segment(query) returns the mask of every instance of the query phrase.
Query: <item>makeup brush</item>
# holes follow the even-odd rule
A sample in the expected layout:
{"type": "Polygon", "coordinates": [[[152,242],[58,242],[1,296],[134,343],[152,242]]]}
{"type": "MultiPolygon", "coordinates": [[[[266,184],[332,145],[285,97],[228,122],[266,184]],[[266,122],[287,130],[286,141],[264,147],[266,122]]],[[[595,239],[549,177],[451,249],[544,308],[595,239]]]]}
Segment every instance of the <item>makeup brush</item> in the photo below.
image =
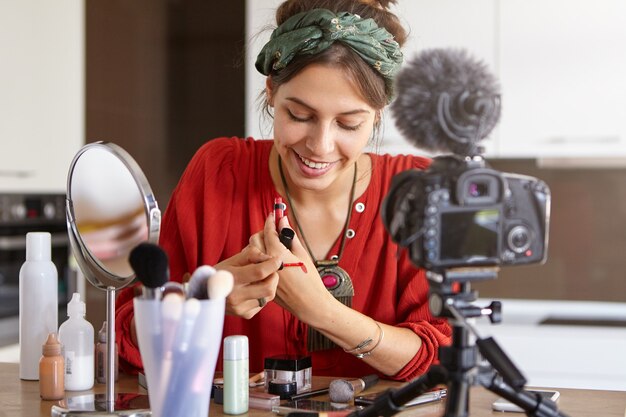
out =
{"type": "Polygon", "coordinates": [[[225,298],[229,295],[233,288],[234,284],[234,278],[231,272],[224,270],[218,270],[208,279],[207,288],[207,292],[210,299],[214,299],[225,298]]]}
{"type": "Polygon", "coordinates": [[[129,256],[129,262],[139,281],[143,284],[142,295],[143,299],[161,299],[161,294],[160,288],[169,280],[169,267],[167,254],[158,245],[150,243],[144,242],[132,249],[129,256]]]}
{"type": "Polygon", "coordinates": [[[163,353],[163,336],[161,306],[161,299],[163,295],[161,287],[167,283],[169,274],[168,258],[165,252],[157,245],[150,243],[141,243],[132,249],[129,255],[129,262],[138,280],[143,284],[141,299],[143,306],[140,314],[136,311],[136,319],[137,333],[145,336],[144,343],[150,346],[149,351],[153,354],[146,354],[144,361],[145,368],[150,370],[146,374],[147,384],[150,393],[157,393],[159,388],[162,369],[163,353]]]}
{"type": "MultiPolygon", "coordinates": [[[[179,405],[184,408],[181,409],[179,415],[193,415],[192,411],[198,402],[203,402],[202,392],[206,387],[205,375],[210,372],[210,367],[215,365],[210,360],[218,356],[220,345],[212,342],[216,336],[210,332],[201,331],[195,340],[188,359],[189,363],[193,364],[196,374],[190,387],[186,387],[194,394],[189,397],[185,404],[179,405]]],[[[202,303],[214,303],[222,309],[224,309],[225,303],[225,298],[231,293],[234,283],[234,279],[232,273],[224,270],[218,270],[208,278],[206,290],[210,300],[202,303]]],[[[209,320],[212,318],[203,316],[203,320],[209,320]]],[[[221,337],[221,326],[219,332],[221,337]]]]}
{"type": "Polygon", "coordinates": [[[159,401],[159,409],[164,400],[164,396],[166,392],[170,375],[172,371],[173,359],[173,348],[178,326],[183,314],[183,308],[184,300],[182,296],[176,293],[170,293],[165,296],[161,304],[162,318],[162,360],[159,385],[159,389],[154,397],[156,401],[159,401]]]}
{"type": "Polygon", "coordinates": [[[192,339],[193,328],[196,320],[200,313],[201,309],[200,302],[196,299],[190,299],[184,302],[181,320],[176,332],[175,342],[173,350],[177,356],[189,350],[189,346],[192,339]]]}
{"type": "Polygon", "coordinates": [[[171,351],[175,339],[176,330],[183,313],[184,298],[176,293],[170,293],[163,298],[162,305],[162,316],[163,324],[162,322],[163,334],[163,351],[166,356],[171,351]]]}
{"type": "Polygon", "coordinates": [[[211,278],[217,271],[212,267],[207,265],[203,265],[195,269],[187,285],[187,298],[206,299],[208,298],[208,294],[207,287],[210,276],[211,278]]]}
{"type": "Polygon", "coordinates": [[[168,294],[173,293],[177,294],[184,298],[186,293],[184,285],[178,282],[174,281],[168,281],[161,287],[162,293],[162,297],[164,297],[168,294]]]}
{"type": "Polygon", "coordinates": [[[332,402],[343,403],[347,403],[353,400],[355,395],[368,388],[374,385],[379,381],[379,377],[375,373],[364,377],[351,380],[338,379],[330,382],[329,389],[329,397],[332,402]]]}
{"type": "Polygon", "coordinates": [[[175,415],[175,409],[181,405],[176,400],[185,396],[182,391],[190,389],[189,387],[182,383],[181,378],[189,374],[198,366],[191,351],[191,343],[193,339],[193,330],[201,310],[200,300],[194,298],[190,298],[184,302],[181,318],[176,330],[176,334],[170,357],[169,375],[166,380],[162,381],[166,387],[163,392],[163,416],[175,415]]]}

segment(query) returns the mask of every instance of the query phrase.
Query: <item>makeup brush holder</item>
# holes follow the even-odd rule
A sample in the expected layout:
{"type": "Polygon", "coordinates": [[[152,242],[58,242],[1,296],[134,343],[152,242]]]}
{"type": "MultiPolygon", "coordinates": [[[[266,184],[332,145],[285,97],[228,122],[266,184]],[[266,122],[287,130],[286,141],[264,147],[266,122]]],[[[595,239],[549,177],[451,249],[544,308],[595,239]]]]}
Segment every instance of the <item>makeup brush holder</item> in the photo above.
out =
{"type": "Polygon", "coordinates": [[[207,417],[209,410],[211,388],[221,343],[225,309],[225,299],[201,300],[199,313],[190,328],[184,329],[184,318],[180,319],[175,327],[163,318],[163,302],[156,300],[150,300],[135,298],[134,303],[135,319],[138,341],[147,383],[152,417],[207,417]],[[186,333],[190,337],[181,337],[181,333],[186,333]],[[167,345],[171,340],[172,346],[167,345]]]}

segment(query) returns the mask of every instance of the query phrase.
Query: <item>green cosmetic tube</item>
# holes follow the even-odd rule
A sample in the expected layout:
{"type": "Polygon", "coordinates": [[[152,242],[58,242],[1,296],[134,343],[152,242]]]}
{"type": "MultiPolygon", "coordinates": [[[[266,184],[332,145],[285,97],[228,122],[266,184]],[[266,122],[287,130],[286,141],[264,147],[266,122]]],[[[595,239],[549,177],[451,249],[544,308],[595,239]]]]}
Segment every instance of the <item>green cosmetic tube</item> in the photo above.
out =
{"type": "Polygon", "coordinates": [[[223,413],[233,415],[242,414],[248,412],[249,392],[249,364],[248,341],[247,336],[241,335],[228,336],[224,339],[223,358],[223,376],[224,382],[223,397],[223,413]]]}

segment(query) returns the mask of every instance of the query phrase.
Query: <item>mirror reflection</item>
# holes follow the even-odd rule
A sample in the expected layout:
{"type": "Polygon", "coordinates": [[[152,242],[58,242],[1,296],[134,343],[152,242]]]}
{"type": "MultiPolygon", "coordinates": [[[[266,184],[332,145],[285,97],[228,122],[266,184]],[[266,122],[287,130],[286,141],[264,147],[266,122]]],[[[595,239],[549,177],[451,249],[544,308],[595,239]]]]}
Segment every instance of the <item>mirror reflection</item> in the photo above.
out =
{"type": "Polygon", "coordinates": [[[134,279],[134,273],[128,261],[129,252],[139,243],[156,239],[158,235],[158,228],[150,225],[155,213],[156,205],[143,175],[132,158],[120,148],[112,144],[97,143],[86,146],[75,158],[68,178],[68,205],[73,211],[71,228],[75,242],[84,259],[79,259],[79,263],[87,263],[91,273],[84,273],[94,286],[102,288],[112,284],[102,282],[102,275],[115,282],[115,287],[123,286],[134,279]],[[153,208],[148,202],[153,201],[153,208]]]}

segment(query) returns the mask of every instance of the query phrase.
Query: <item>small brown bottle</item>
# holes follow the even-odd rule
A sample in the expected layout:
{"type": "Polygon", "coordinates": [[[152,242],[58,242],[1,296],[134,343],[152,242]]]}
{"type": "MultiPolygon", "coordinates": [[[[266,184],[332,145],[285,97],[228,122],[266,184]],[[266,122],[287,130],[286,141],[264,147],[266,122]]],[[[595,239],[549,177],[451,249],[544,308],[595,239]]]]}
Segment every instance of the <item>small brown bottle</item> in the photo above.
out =
{"type": "MultiPolygon", "coordinates": [[[[98,334],[98,341],[95,346],[95,370],[96,382],[101,383],[106,383],[106,374],[107,352],[107,321],[104,321],[101,329],[98,334]]],[[[118,381],[119,376],[118,361],[117,344],[115,344],[114,359],[115,357],[114,366],[115,370],[114,375],[115,375],[114,380],[118,381]]]]}
{"type": "Polygon", "coordinates": [[[39,375],[40,395],[43,400],[59,400],[64,398],[64,359],[61,350],[61,345],[57,337],[56,333],[49,333],[46,343],[42,347],[42,351],[43,355],[40,360],[39,365],[39,375]]]}

